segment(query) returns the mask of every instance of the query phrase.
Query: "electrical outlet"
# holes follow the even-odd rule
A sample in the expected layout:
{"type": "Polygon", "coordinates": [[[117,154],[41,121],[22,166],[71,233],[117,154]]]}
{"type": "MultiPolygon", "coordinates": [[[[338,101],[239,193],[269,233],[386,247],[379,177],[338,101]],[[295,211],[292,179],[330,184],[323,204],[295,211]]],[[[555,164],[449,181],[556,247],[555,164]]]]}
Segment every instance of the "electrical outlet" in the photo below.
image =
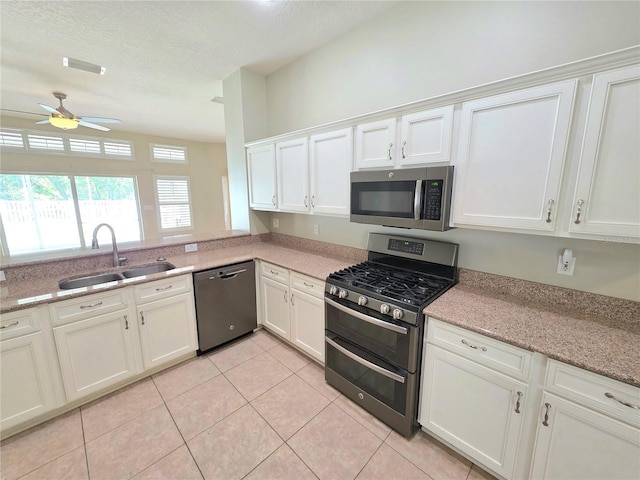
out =
{"type": "Polygon", "coordinates": [[[570,258],[568,262],[564,262],[563,256],[559,256],[558,258],[557,273],[559,274],[573,276],[576,259],[575,257],[570,258]]]}
{"type": "Polygon", "coordinates": [[[272,224],[273,228],[279,228],[279,219],[277,218],[273,218],[272,220],[272,224]]]}
{"type": "Polygon", "coordinates": [[[186,244],[185,247],[185,252],[194,252],[198,250],[197,242],[192,244],[186,244]]]}
{"type": "Polygon", "coordinates": [[[313,229],[313,231],[314,235],[319,235],[319,226],[318,224],[314,224],[313,229]]]}

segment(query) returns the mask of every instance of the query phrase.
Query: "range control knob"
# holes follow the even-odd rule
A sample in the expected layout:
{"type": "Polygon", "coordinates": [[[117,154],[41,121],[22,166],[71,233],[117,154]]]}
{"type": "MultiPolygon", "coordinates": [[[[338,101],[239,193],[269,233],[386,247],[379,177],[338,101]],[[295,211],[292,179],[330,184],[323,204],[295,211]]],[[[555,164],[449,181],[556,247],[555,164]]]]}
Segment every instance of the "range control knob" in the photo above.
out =
{"type": "Polygon", "coordinates": [[[385,304],[382,304],[380,307],[380,312],[383,314],[388,314],[390,310],[390,309],[389,305],[385,304]]]}
{"type": "Polygon", "coordinates": [[[403,317],[404,313],[402,310],[398,309],[394,309],[393,312],[393,318],[396,319],[400,319],[403,317]]]}
{"type": "Polygon", "coordinates": [[[358,299],[358,305],[363,306],[367,304],[368,303],[368,299],[366,297],[362,296],[361,295],[358,299]]]}
{"type": "Polygon", "coordinates": [[[343,289],[341,289],[338,294],[338,297],[341,299],[343,299],[347,297],[348,295],[347,291],[346,291],[343,289]]]}
{"type": "Polygon", "coordinates": [[[338,291],[337,287],[335,286],[331,286],[329,292],[330,295],[336,295],[338,291]]]}

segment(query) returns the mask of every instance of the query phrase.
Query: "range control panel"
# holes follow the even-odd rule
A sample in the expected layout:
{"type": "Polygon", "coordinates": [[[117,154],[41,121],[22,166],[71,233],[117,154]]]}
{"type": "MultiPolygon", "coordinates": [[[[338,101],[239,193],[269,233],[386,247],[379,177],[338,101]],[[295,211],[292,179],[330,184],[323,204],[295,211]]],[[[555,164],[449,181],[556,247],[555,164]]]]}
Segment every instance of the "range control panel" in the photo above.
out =
{"type": "Polygon", "coordinates": [[[388,250],[396,251],[400,252],[413,254],[421,256],[424,250],[424,244],[420,242],[407,241],[391,238],[393,239],[389,239],[388,246],[388,250]]]}
{"type": "Polygon", "coordinates": [[[439,221],[441,217],[441,211],[443,188],[443,180],[427,180],[425,199],[425,207],[424,218],[427,220],[434,220],[439,221]]]}

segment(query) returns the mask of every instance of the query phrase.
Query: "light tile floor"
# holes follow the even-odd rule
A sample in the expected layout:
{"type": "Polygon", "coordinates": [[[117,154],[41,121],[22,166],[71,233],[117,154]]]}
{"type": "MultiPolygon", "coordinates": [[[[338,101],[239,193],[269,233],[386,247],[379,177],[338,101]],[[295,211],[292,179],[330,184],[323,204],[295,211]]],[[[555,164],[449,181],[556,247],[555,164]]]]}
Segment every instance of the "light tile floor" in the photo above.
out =
{"type": "Polygon", "coordinates": [[[325,383],[322,368],[262,329],[208,355],[192,359],[4,441],[0,446],[0,471],[3,480],[148,479],[317,479],[433,479],[485,480],[493,478],[443,445],[419,431],[411,440],[402,437],[325,383]]]}

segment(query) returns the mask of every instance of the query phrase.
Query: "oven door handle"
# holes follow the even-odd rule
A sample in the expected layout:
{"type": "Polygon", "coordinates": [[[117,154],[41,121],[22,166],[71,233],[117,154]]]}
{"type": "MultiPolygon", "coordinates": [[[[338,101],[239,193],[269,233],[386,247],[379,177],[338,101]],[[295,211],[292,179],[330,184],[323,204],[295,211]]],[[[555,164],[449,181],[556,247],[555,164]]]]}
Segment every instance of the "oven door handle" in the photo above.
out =
{"type": "Polygon", "coordinates": [[[421,204],[422,196],[423,180],[417,180],[416,185],[414,197],[414,219],[419,221],[422,217],[422,206],[421,204]]]}
{"type": "Polygon", "coordinates": [[[408,329],[397,325],[380,320],[374,317],[369,316],[348,308],[337,302],[329,298],[325,298],[325,301],[330,305],[346,313],[359,319],[380,327],[389,330],[405,335],[408,333],[408,329]]]}
{"type": "Polygon", "coordinates": [[[405,378],[402,376],[381,367],[360,357],[341,346],[331,339],[327,337],[325,337],[326,342],[337,350],[341,353],[363,366],[372,370],[397,382],[405,384],[405,378]]]}

